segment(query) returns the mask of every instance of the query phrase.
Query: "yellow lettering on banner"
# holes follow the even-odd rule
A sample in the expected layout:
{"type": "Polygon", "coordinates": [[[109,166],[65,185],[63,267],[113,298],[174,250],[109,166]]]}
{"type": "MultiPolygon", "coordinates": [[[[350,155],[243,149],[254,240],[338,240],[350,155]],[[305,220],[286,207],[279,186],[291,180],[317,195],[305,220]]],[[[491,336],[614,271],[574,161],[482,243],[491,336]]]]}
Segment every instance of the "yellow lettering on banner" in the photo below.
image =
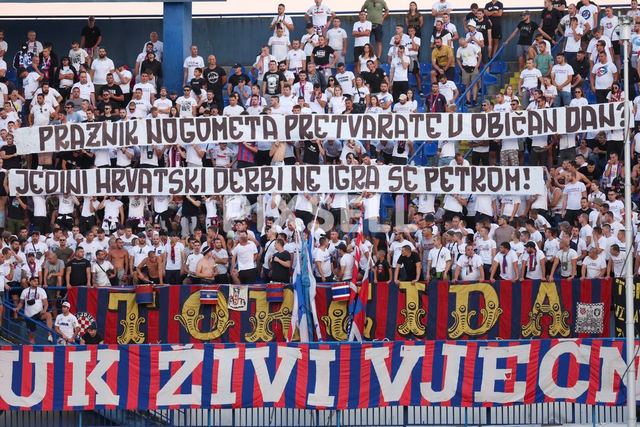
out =
{"type": "Polygon", "coordinates": [[[475,283],[471,284],[453,285],[449,286],[449,292],[455,294],[455,308],[451,315],[454,319],[454,323],[448,330],[449,338],[454,339],[458,338],[464,335],[473,336],[483,335],[491,329],[497,322],[503,311],[500,307],[498,296],[495,289],[489,283],[475,283]],[[469,310],[469,299],[472,292],[478,292],[482,293],[486,306],[479,311],[482,318],[482,323],[475,328],[470,325],[470,320],[477,315],[476,310],[469,310]]]}
{"type": "Polygon", "coordinates": [[[251,332],[244,335],[247,342],[256,342],[258,341],[269,342],[274,340],[275,336],[271,328],[271,323],[275,321],[281,322],[284,336],[286,337],[291,326],[291,321],[293,302],[293,291],[290,289],[283,289],[283,300],[278,311],[274,312],[270,311],[268,302],[266,298],[266,291],[262,290],[249,290],[249,300],[255,300],[255,314],[248,319],[254,328],[251,332]]]}
{"type": "Polygon", "coordinates": [[[126,312],[125,319],[118,321],[123,327],[123,333],[117,337],[118,344],[126,344],[130,343],[141,344],[145,342],[145,334],[140,329],[140,325],[146,321],[146,319],[139,316],[138,306],[135,300],[135,293],[130,293],[110,292],[109,295],[108,306],[108,310],[113,311],[118,311],[119,305],[122,301],[126,303],[126,312]]]}
{"type": "Polygon", "coordinates": [[[227,301],[222,292],[218,291],[218,302],[212,309],[210,319],[211,331],[207,332],[202,332],[200,328],[200,322],[204,319],[204,315],[200,314],[200,296],[198,290],[189,296],[182,305],[181,314],[174,315],[174,320],[177,320],[187,331],[193,337],[202,341],[208,341],[217,339],[228,330],[227,329],[235,324],[234,321],[230,320],[227,305],[227,301]]]}
{"type": "Polygon", "coordinates": [[[328,335],[336,341],[346,341],[348,338],[349,326],[348,305],[348,301],[334,301],[332,300],[330,304],[326,315],[322,316],[320,320],[324,323],[328,335]]]}
{"type": "Polygon", "coordinates": [[[537,337],[541,335],[542,331],[540,321],[544,315],[550,315],[553,321],[549,327],[549,335],[553,337],[559,336],[566,337],[570,335],[570,329],[566,322],[569,316],[569,312],[562,310],[562,305],[557,291],[556,282],[541,282],[532,309],[528,314],[529,322],[522,327],[522,337],[537,337]]]}
{"type": "Polygon", "coordinates": [[[419,282],[414,283],[410,282],[400,282],[399,287],[405,294],[405,308],[401,310],[401,314],[405,317],[403,323],[399,325],[397,330],[402,336],[413,335],[419,337],[425,336],[426,328],[422,323],[427,310],[420,308],[420,292],[425,292],[427,286],[423,283],[419,282]]]}

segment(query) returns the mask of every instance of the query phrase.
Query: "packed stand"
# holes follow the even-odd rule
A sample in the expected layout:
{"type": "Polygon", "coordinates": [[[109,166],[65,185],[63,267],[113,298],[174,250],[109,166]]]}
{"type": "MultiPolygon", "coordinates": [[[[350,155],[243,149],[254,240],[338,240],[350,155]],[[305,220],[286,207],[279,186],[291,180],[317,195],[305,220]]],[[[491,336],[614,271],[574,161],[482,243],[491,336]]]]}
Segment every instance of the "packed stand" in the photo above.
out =
{"type": "MultiPolygon", "coordinates": [[[[16,128],[52,124],[194,116],[321,113],[352,114],[455,112],[462,104],[486,112],[586,105],[590,97],[599,103],[623,101],[628,95],[620,89],[621,45],[617,31],[618,20],[609,6],[603,11],[588,0],[566,6],[565,0],[547,1],[542,12],[522,12],[522,19],[511,33],[503,26],[503,3],[493,0],[481,8],[474,3],[460,30],[451,21],[451,6],[444,0],[421,12],[414,1],[393,35],[383,34],[382,23],[390,16],[384,0],[366,0],[352,29],[342,28],[342,19],[320,0],[307,9],[305,28],[296,28],[281,4],[269,28],[274,32],[258,50],[254,64],[234,64],[228,73],[211,53],[204,59],[195,44],[184,62],[183,89],[178,93],[167,90],[162,84],[163,45],[155,32],[132,64],[115,64],[108,56],[109,41],[91,17],[68,52],[60,54],[30,31],[12,60],[0,31],[0,89],[5,101],[0,113],[0,223],[2,230],[0,269],[5,297],[28,316],[54,324],[64,343],[77,340],[77,321],[63,301],[65,289],[75,286],[124,286],[136,284],[250,284],[273,281],[287,283],[301,244],[295,235],[305,229],[313,241],[313,269],[318,282],[351,281],[353,272],[354,230],[360,217],[364,219],[366,238],[361,245],[360,274],[370,265],[374,281],[540,279],[621,277],[626,259],[640,267],[638,242],[626,242],[623,224],[622,181],[623,131],[617,131],[505,140],[467,141],[470,156],[463,155],[457,141],[437,141],[436,165],[545,166],[546,193],[532,196],[444,194],[269,194],[262,196],[141,196],[78,197],[72,194],[11,198],[7,193],[7,170],[18,168],[55,169],[189,167],[247,168],[252,166],[311,164],[408,164],[425,141],[393,141],[321,140],[154,146],[18,155],[12,133],[16,128]],[[512,39],[516,44],[519,85],[502,87],[496,97],[480,99],[479,70],[512,39]],[[15,83],[6,79],[7,69],[13,66],[19,79],[15,83]],[[425,17],[435,18],[433,28],[425,28],[425,17]],[[431,63],[421,63],[419,57],[431,57],[431,63]]],[[[638,203],[640,136],[633,139],[633,200],[638,203]]],[[[632,82],[637,82],[640,24],[636,24],[631,45],[632,82]]],[[[633,98],[636,126],[640,120],[640,97],[633,98]]],[[[628,15],[640,19],[637,1],[632,0],[628,15]]],[[[99,342],[94,329],[83,340],[99,342]]]]}

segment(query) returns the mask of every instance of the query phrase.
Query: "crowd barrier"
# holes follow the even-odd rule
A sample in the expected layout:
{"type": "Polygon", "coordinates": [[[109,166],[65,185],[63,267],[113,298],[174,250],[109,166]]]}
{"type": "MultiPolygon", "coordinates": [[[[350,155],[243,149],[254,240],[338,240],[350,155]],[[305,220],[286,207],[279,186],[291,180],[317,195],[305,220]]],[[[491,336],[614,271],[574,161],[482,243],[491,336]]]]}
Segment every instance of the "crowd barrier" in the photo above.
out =
{"type": "MultiPolygon", "coordinates": [[[[575,280],[512,282],[508,281],[461,283],[443,281],[390,283],[382,282],[370,284],[368,300],[363,303],[366,316],[363,338],[368,341],[383,340],[466,339],[583,338],[611,337],[613,329],[610,324],[612,300],[622,302],[614,307],[617,337],[624,331],[624,291],[610,280],[575,280]]],[[[181,285],[155,287],[153,301],[149,304],[137,304],[133,288],[72,288],[66,295],[83,328],[96,321],[100,333],[108,344],[228,342],[283,342],[291,325],[293,290],[285,286],[282,302],[269,302],[265,285],[239,286],[221,286],[218,295],[218,304],[200,304],[200,286],[181,285]]],[[[321,334],[320,341],[347,341],[350,324],[348,301],[333,301],[330,284],[319,284],[315,300],[321,334]]]]}

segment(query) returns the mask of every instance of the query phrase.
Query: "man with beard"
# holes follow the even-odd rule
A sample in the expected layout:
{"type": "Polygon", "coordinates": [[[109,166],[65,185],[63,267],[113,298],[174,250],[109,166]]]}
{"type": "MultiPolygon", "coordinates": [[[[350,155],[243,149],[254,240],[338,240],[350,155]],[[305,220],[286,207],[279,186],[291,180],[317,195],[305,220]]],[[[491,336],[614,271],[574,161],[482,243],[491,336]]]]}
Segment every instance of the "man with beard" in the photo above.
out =
{"type": "MultiPolygon", "coordinates": [[[[217,64],[217,60],[215,55],[209,55],[207,59],[207,66],[203,71],[203,76],[207,83],[207,90],[213,90],[214,98],[217,103],[222,103],[223,98],[223,94],[222,90],[227,81],[226,71],[222,67],[217,64]]],[[[219,105],[218,109],[220,113],[223,109],[223,105],[219,105]]]]}

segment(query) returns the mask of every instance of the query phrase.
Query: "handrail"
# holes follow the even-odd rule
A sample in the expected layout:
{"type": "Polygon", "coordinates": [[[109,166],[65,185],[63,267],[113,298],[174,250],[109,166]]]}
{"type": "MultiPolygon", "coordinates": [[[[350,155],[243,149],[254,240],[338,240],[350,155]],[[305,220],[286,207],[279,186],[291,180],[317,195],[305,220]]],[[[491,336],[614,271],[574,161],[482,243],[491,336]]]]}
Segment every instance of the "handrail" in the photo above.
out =
{"type": "Polygon", "coordinates": [[[465,89],[465,91],[457,98],[456,105],[457,109],[461,109],[464,105],[465,99],[466,101],[466,96],[472,89],[483,77],[490,68],[492,64],[501,54],[504,50],[508,43],[503,43],[498,50],[492,57],[484,66],[479,73],[465,89]]]}
{"type": "MultiPolygon", "coordinates": [[[[13,339],[20,341],[23,344],[28,344],[28,342],[24,340],[24,336],[14,333],[9,327],[9,322],[15,321],[10,317],[15,305],[9,302],[6,299],[1,302],[5,309],[3,322],[0,331],[6,334],[13,339]]],[[[52,336],[55,344],[57,338],[57,334],[54,329],[49,329],[43,321],[31,318],[27,321],[33,322],[37,328],[44,331],[52,336]]],[[[26,322],[27,318],[24,314],[23,310],[16,313],[26,322]]],[[[8,294],[4,297],[7,298],[8,294]]]]}

